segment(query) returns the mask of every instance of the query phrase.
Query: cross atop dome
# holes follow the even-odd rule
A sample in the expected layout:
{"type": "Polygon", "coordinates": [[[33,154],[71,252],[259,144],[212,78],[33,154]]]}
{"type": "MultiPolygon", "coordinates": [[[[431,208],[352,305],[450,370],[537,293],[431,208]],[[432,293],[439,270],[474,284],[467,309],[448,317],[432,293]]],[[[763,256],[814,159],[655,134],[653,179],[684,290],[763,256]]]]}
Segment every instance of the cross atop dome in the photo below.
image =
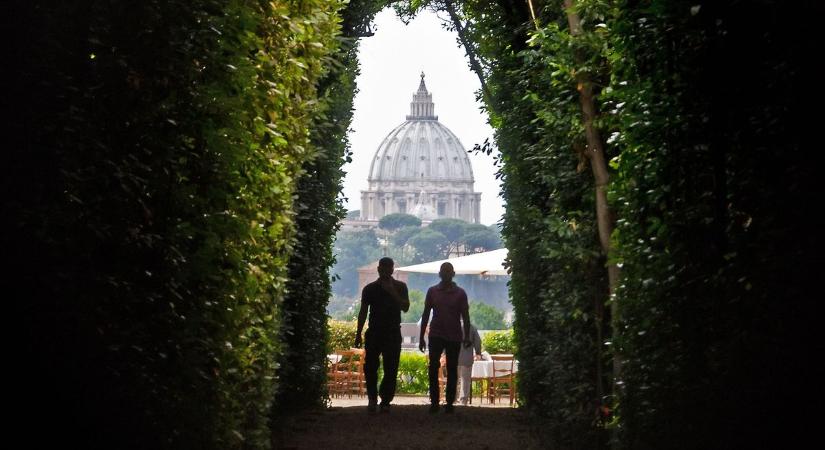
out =
{"type": "Polygon", "coordinates": [[[423,71],[422,71],[420,75],[421,79],[418,89],[418,94],[427,94],[427,90],[424,79],[425,75],[423,71]]]}
{"type": "Polygon", "coordinates": [[[420,75],[421,79],[417,92],[413,94],[413,99],[410,105],[410,114],[406,116],[406,120],[438,120],[438,117],[434,113],[434,104],[432,101],[432,94],[428,92],[424,81],[425,75],[423,70],[420,75]]]}

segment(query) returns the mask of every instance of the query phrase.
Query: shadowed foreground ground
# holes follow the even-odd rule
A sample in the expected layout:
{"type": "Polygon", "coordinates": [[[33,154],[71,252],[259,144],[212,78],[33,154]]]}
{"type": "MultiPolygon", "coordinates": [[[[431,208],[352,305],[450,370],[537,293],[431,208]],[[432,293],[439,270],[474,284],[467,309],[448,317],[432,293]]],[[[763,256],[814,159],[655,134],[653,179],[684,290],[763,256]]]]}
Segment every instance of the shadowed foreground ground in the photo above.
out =
{"type": "Polygon", "coordinates": [[[541,449],[539,442],[530,431],[530,427],[522,410],[512,408],[456,407],[454,414],[444,414],[443,409],[436,414],[429,414],[427,405],[411,404],[394,405],[390,414],[367,415],[365,406],[337,407],[322,411],[308,412],[292,419],[285,426],[275,448],[288,449],[417,449],[449,449],[466,448],[475,450],[492,449],[541,449]]]}

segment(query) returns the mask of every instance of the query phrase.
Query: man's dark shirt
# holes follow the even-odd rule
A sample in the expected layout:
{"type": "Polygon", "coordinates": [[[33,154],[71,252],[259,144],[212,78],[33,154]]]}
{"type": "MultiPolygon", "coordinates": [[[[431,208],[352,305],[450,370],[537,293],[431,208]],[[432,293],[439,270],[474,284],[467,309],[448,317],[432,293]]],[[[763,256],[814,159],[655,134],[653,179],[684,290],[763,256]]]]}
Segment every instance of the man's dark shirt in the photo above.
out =
{"type": "MultiPolygon", "coordinates": [[[[381,287],[380,282],[377,280],[366,285],[363,290],[361,300],[363,304],[369,306],[369,323],[368,328],[374,333],[384,334],[385,333],[395,333],[400,331],[401,315],[400,305],[394,300],[392,296],[381,287]]],[[[406,284],[397,280],[393,280],[397,291],[401,298],[408,298],[408,293],[406,284]]]]}

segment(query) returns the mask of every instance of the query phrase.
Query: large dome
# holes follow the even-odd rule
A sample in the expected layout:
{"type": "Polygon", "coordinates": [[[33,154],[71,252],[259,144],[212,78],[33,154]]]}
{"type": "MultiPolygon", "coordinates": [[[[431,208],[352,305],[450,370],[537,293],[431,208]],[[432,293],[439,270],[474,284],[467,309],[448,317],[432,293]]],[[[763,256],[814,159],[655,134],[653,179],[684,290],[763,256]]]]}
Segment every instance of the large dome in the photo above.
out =
{"type": "Polygon", "coordinates": [[[450,182],[470,183],[469,187],[471,191],[474,179],[471,165],[467,153],[458,138],[447,127],[440,123],[434,113],[432,94],[427,92],[422,73],[421,82],[411,104],[411,114],[407,116],[407,120],[396,127],[383,139],[372,160],[368,181],[372,184],[376,182],[450,182]]]}
{"type": "Polygon", "coordinates": [[[446,127],[437,121],[431,94],[426,90],[423,72],[419,86],[410,105],[410,115],[384,138],[374,155],[368,177],[368,189],[360,192],[362,206],[360,218],[369,227],[386,215],[396,213],[410,213],[416,215],[426,222],[439,218],[455,218],[478,224],[480,215],[480,193],[474,191],[474,178],[469,158],[458,138],[446,127]]]}
{"type": "Polygon", "coordinates": [[[379,181],[445,181],[474,182],[473,172],[467,153],[457,137],[445,126],[436,120],[419,119],[414,118],[404,122],[391,131],[378,147],[372,162],[368,180],[372,182],[379,181]]]}

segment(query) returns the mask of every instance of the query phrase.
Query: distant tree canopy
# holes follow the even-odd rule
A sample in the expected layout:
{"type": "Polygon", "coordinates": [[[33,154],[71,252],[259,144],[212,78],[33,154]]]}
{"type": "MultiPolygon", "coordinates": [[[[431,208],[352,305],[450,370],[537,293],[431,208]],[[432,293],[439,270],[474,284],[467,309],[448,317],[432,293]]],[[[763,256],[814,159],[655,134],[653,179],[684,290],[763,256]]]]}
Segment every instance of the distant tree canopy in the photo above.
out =
{"type": "Polygon", "coordinates": [[[428,228],[443,235],[447,240],[441,247],[442,252],[446,257],[451,253],[457,253],[461,244],[466,228],[471,225],[464,221],[459,219],[437,219],[432,221],[428,228]]]}
{"type": "Polygon", "coordinates": [[[478,300],[470,301],[470,322],[480,330],[503,330],[508,328],[504,318],[504,311],[478,300]]]}
{"type": "Polygon", "coordinates": [[[341,231],[337,234],[333,249],[337,261],[330,272],[338,278],[333,282],[333,289],[337,295],[351,297],[359,295],[358,288],[358,268],[375,261],[381,258],[382,254],[377,237],[373,229],[353,231],[341,231]]]}
{"type": "Polygon", "coordinates": [[[500,234],[495,231],[485,227],[486,228],[475,231],[471,231],[463,236],[463,240],[465,251],[469,254],[483,252],[501,248],[502,244],[500,234]]]}
{"type": "Polygon", "coordinates": [[[420,227],[422,223],[421,219],[413,215],[401,213],[393,213],[395,214],[390,214],[383,217],[379,220],[379,228],[384,230],[395,231],[403,227],[420,227]]]}
{"type": "Polygon", "coordinates": [[[422,229],[407,240],[407,244],[415,249],[413,261],[418,263],[423,262],[442,259],[444,258],[445,251],[449,246],[449,240],[445,235],[431,228],[427,227],[422,229]]]}
{"type": "Polygon", "coordinates": [[[391,240],[392,244],[397,247],[403,247],[408,243],[409,239],[419,233],[422,229],[418,226],[407,226],[398,230],[392,235],[391,240]]]}
{"type": "MultiPolygon", "coordinates": [[[[497,249],[502,247],[501,237],[496,225],[489,227],[479,224],[473,224],[457,219],[437,219],[425,227],[409,225],[392,228],[393,232],[389,239],[392,247],[389,251],[390,255],[399,257],[403,261],[418,263],[447,258],[453,256],[483,252],[497,249]]],[[[394,225],[403,221],[412,222],[408,219],[398,220],[402,215],[389,215],[390,222],[394,225]]]]}
{"type": "Polygon", "coordinates": [[[407,323],[412,323],[417,322],[421,319],[424,307],[424,300],[425,294],[419,290],[409,290],[410,307],[407,312],[402,313],[402,322],[407,323]]]}

